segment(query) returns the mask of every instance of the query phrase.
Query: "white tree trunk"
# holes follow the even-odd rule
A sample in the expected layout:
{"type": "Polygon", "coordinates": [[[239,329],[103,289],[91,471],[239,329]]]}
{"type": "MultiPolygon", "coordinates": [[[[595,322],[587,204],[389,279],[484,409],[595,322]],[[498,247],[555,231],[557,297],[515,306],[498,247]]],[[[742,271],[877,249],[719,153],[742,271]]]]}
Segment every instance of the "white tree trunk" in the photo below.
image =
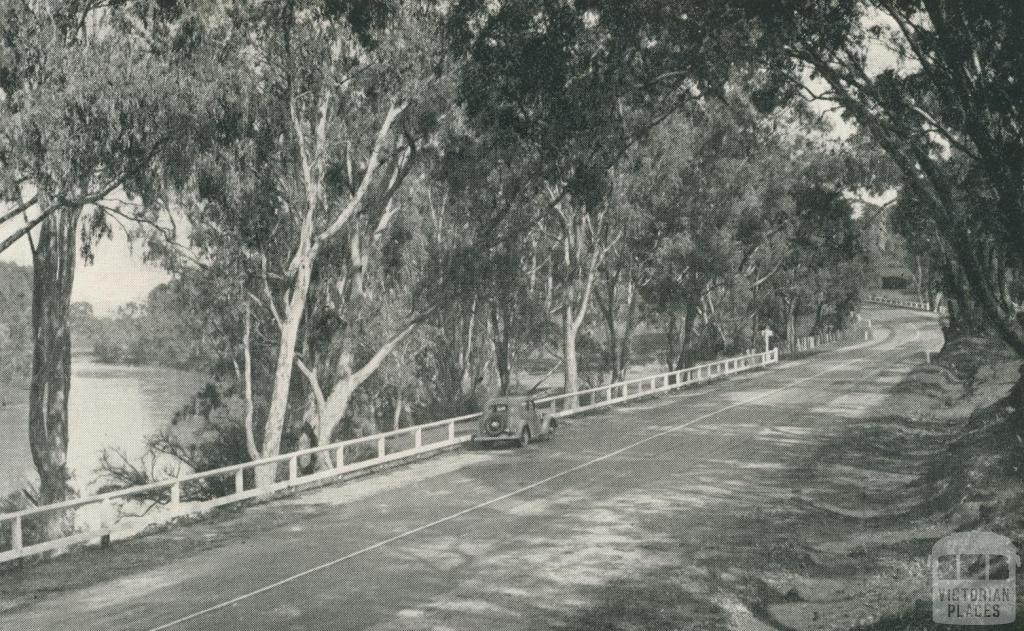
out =
{"type": "MultiPolygon", "coordinates": [[[[578,329],[570,310],[567,306],[563,313],[563,371],[565,392],[569,393],[578,391],[578,370],[576,345],[578,329]]],[[[572,399],[570,407],[576,407],[576,402],[572,399]]]]}
{"type": "MultiPolygon", "coordinates": [[[[287,308],[283,320],[270,407],[264,430],[262,457],[269,457],[279,454],[282,435],[286,418],[292,373],[295,362],[295,352],[299,329],[306,303],[312,270],[313,261],[304,256],[298,267],[287,308]]],[[[273,483],[276,466],[269,465],[265,467],[259,467],[257,473],[257,485],[264,486],[273,483]]]]}
{"type": "Polygon", "coordinates": [[[352,373],[349,359],[338,360],[349,365],[338,366],[341,377],[336,379],[330,393],[327,397],[320,415],[320,422],[318,428],[318,439],[321,444],[328,444],[335,427],[343,420],[352,397],[357,388],[376,371],[397,345],[413,331],[418,322],[427,314],[423,314],[394,336],[378,350],[372,358],[358,370],[352,373]]]}

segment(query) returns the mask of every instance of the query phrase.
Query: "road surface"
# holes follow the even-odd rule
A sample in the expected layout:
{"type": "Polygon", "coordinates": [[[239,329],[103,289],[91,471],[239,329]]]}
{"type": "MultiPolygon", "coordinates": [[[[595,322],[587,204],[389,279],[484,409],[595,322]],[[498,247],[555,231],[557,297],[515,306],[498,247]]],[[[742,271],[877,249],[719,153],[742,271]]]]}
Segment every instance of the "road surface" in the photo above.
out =
{"type": "MultiPolygon", "coordinates": [[[[780,366],[565,421],[554,440],[519,449],[459,452],[344,485],[314,490],[245,511],[277,516],[267,524],[164,563],[92,585],[52,594],[0,617],[2,629],[232,630],[237,629],[591,629],[614,621],[619,628],[766,628],[746,595],[761,587],[738,583],[771,553],[776,562],[787,554],[772,514],[779,507],[801,505],[801,477],[850,421],[885,405],[885,394],[928,350],[937,351],[941,341],[932,316],[881,307],[866,310],[878,329],[875,341],[783,362],[780,366]]],[[[820,512],[807,511],[819,535],[827,537],[832,526],[820,512]]],[[[201,528],[185,525],[174,536],[198,536],[201,528]]]]}

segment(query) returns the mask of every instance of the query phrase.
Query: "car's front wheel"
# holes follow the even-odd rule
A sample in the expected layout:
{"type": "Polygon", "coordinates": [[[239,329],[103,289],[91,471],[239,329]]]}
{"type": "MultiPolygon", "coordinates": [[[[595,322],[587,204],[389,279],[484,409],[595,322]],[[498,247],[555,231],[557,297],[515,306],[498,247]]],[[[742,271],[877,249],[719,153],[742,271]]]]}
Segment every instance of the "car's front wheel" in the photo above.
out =
{"type": "Polygon", "coordinates": [[[529,445],[531,438],[530,430],[529,427],[524,425],[522,429],[520,434],[519,443],[521,447],[525,447],[529,445]]]}

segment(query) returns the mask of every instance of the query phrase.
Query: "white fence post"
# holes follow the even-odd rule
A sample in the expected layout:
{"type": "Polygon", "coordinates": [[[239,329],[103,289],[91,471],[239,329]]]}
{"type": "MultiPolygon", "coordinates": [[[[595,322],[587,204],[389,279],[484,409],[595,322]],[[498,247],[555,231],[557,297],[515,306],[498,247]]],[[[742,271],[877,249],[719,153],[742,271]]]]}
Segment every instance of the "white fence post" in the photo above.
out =
{"type": "Polygon", "coordinates": [[[181,483],[177,481],[170,486],[170,499],[169,508],[171,516],[176,516],[180,513],[181,495],[181,483]]]}
{"type": "MultiPolygon", "coordinates": [[[[638,378],[618,383],[609,383],[584,391],[588,402],[585,408],[598,407],[620,400],[649,395],[739,372],[778,361],[780,348],[769,349],[762,353],[752,350],[735,357],[727,357],[697,366],[638,378]],[[600,393],[606,398],[600,401],[600,393]]],[[[213,477],[233,479],[233,496],[224,500],[229,502],[243,500],[246,492],[245,471],[252,470],[257,481],[252,491],[256,493],[270,493],[284,485],[291,487],[300,482],[299,453],[293,452],[240,465],[220,468],[216,470],[163,482],[157,488],[168,489],[169,499],[164,515],[171,519],[186,513],[182,485],[189,481],[213,477]],[[278,468],[285,459],[288,463],[287,480],[282,484],[276,481],[278,468]],[[270,485],[259,483],[267,471],[259,467],[270,468],[270,485]]],[[[480,415],[468,415],[393,432],[321,446],[316,452],[326,459],[333,450],[338,470],[346,466],[345,449],[349,444],[362,446],[372,441],[376,442],[377,457],[348,466],[355,468],[372,467],[375,461],[387,457],[387,440],[389,436],[412,431],[415,451],[440,449],[463,442],[467,437],[456,438],[456,422],[465,421],[480,415]],[[424,429],[447,427],[447,441],[435,441],[424,445],[424,429]]],[[[112,498],[101,496],[88,499],[93,503],[99,503],[100,536],[106,537],[117,519],[112,498]]],[[[10,522],[12,556],[20,556],[25,548],[23,515],[15,513],[5,519],[10,522]]],[[[576,392],[551,397],[549,401],[536,405],[553,412],[579,406],[567,401],[581,401],[582,394],[576,392]]],[[[393,449],[395,457],[406,455],[407,449],[393,449]]],[[[837,336],[831,333],[827,339],[833,339],[837,336]]]]}
{"type": "Polygon", "coordinates": [[[110,544],[110,531],[113,525],[113,507],[109,497],[104,497],[100,506],[100,528],[102,532],[100,542],[104,548],[110,544]]]}
{"type": "Polygon", "coordinates": [[[11,527],[12,551],[17,552],[23,549],[23,536],[22,517],[19,515],[14,517],[11,527]]]}

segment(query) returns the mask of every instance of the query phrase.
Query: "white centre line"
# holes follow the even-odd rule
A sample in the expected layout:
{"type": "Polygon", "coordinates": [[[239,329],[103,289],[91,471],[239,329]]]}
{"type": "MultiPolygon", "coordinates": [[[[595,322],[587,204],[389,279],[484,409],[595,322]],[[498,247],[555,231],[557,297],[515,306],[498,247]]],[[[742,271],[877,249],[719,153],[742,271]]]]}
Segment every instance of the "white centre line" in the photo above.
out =
{"type": "Polygon", "coordinates": [[[148,631],[161,631],[222,609],[356,557],[378,549],[426,530],[495,504],[619,455],[654,440],[665,436],[724,412],[748,405],[830,373],[864,361],[884,352],[891,352],[920,339],[920,330],[914,324],[915,335],[912,339],[897,345],[890,349],[880,349],[866,356],[839,364],[814,375],[798,379],[784,386],[770,390],[710,412],[655,434],[646,437],[631,444],[502,495],[409,530],[264,586],[209,607],[153,628],[148,631]]]}

